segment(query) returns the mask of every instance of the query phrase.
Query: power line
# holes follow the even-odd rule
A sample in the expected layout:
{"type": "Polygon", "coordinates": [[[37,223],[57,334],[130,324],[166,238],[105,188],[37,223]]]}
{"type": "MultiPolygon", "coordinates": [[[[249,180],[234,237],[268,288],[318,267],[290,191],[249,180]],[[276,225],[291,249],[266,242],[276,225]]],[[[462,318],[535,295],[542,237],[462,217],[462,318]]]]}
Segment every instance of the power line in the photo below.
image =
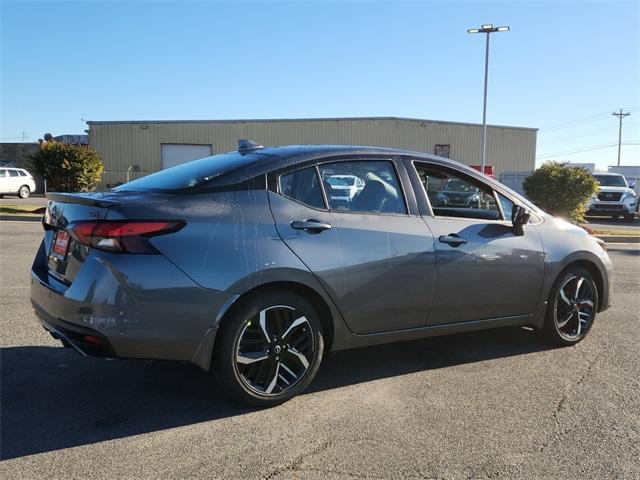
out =
{"type": "MultiPolygon", "coordinates": [[[[571,150],[567,150],[553,153],[543,154],[537,157],[537,159],[544,159],[548,158],[565,156],[597,150],[615,147],[618,146],[618,143],[613,143],[609,144],[606,144],[590,146],[571,150]]],[[[621,145],[640,145],[640,142],[626,142],[621,145]]]]}
{"type": "MultiPolygon", "coordinates": [[[[594,136],[604,132],[609,132],[618,129],[617,125],[616,127],[612,127],[595,129],[584,132],[576,135],[566,136],[557,137],[550,140],[545,140],[544,144],[563,142],[571,140],[588,136],[594,136]]],[[[631,124],[627,123],[626,126],[632,126],[636,124],[631,123],[631,124]]]]}
{"type": "Polygon", "coordinates": [[[568,121],[540,128],[541,131],[547,132],[552,131],[578,126],[603,120],[609,116],[610,112],[605,112],[586,117],[581,118],[568,121]]]}

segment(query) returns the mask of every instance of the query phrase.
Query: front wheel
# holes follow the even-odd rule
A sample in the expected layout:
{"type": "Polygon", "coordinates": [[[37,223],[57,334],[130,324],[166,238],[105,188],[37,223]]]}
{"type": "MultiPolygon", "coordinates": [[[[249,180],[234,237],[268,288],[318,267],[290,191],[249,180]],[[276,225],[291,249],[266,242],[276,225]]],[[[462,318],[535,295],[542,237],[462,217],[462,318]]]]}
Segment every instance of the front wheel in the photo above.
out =
{"type": "Polygon", "coordinates": [[[549,298],[544,328],[546,335],[553,343],[563,346],[574,345],[581,341],[587,334],[594,323],[598,306],[598,294],[596,285],[590,272],[580,267],[570,267],[559,276],[553,286],[549,298]]]}
{"type": "Polygon", "coordinates": [[[272,291],[254,295],[247,299],[234,311],[221,328],[214,352],[213,373],[231,395],[243,402],[257,406],[273,406],[284,402],[301,393],[312,381],[320,365],[324,349],[324,342],[320,318],[313,306],[301,296],[285,291],[272,291]]]}
{"type": "Polygon", "coordinates": [[[625,222],[626,222],[630,223],[634,221],[635,214],[633,213],[629,214],[625,214],[624,217],[625,222]]]}
{"type": "Polygon", "coordinates": [[[18,194],[21,199],[25,199],[29,197],[30,193],[30,190],[28,186],[24,185],[22,186],[21,186],[18,192],[18,194]]]}

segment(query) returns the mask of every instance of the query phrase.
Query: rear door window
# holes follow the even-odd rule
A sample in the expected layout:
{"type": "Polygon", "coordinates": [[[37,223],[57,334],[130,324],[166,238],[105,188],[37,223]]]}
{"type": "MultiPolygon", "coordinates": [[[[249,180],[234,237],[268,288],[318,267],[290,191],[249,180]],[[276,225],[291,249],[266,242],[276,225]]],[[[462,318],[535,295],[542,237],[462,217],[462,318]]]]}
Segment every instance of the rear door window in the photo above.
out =
{"type": "Polygon", "coordinates": [[[341,212],[351,212],[385,214],[406,214],[407,212],[403,194],[398,177],[392,162],[385,160],[364,160],[360,161],[344,161],[319,165],[320,175],[329,205],[332,211],[341,212]]]}
{"type": "Polygon", "coordinates": [[[323,195],[318,176],[315,167],[309,167],[280,176],[279,186],[281,194],[311,207],[324,209],[325,207],[323,195]]]}
{"type": "Polygon", "coordinates": [[[18,177],[19,175],[18,171],[16,170],[9,170],[9,173],[10,177],[18,177]]]}

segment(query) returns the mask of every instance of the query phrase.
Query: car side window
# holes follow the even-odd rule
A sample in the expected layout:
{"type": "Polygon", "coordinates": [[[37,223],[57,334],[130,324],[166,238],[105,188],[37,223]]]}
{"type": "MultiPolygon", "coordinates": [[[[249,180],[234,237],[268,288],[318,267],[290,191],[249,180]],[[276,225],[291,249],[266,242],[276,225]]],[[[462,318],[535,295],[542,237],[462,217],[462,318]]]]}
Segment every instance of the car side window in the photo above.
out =
{"type": "Polygon", "coordinates": [[[415,163],[415,167],[425,190],[435,216],[439,216],[494,220],[502,220],[502,216],[494,195],[491,188],[464,175],[455,173],[454,171],[436,166],[415,163]]]}
{"type": "Polygon", "coordinates": [[[497,195],[500,202],[505,219],[506,220],[511,220],[514,204],[513,202],[501,194],[497,192],[497,195]]]}
{"type": "Polygon", "coordinates": [[[385,160],[365,160],[361,161],[344,161],[319,165],[320,174],[327,199],[331,210],[338,212],[352,212],[386,214],[406,214],[407,212],[399,180],[392,162],[385,160]]]}
{"type": "Polygon", "coordinates": [[[9,173],[10,177],[18,177],[19,175],[18,171],[16,170],[9,170],[9,173]]]}
{"type": "Polygon", "coordinates": [[[26,176],[28,175],[23,171],[18,171],[19,176],[27,177],[26,176]]]}
{"type": "Polygon", "coordinates": [[[0,172],[0,178],[8,177],[7,176],[7,171],[3,169],[1,169],[0,172]]]}
{"type": "Polygon", "coordinates": [[[315,167],[309,167],[282,175],[279,183],[280,193],[285,196],[315,208],[326,208],[324,202],[322,191],[315,167]]]}

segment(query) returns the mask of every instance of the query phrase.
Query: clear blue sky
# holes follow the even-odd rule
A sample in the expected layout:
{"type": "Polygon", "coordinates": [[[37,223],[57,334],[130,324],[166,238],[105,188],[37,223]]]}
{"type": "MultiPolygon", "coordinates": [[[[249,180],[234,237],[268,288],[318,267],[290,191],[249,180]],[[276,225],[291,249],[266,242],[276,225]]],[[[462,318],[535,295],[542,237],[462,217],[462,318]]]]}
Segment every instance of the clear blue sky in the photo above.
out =
{"type": "MultiPolygon", "coordinates": [[[[633,114],[624,121],[624,142],[640,144],[640,3],[636,1],[566,2],[537,1],[523,2],[260,2],[41,2],[1,0],[1,135],[2,141],[20,141],[23,131],[31,142],[45,134],[81,133],[86,127],[84,120],[285,118],[297,117],[398,116],[481,123],[484,49],[484,36],[467,34],[465,29],[487,23],[511,26],[511,32],[492,35],[488,123],[539,127],[538,157],[617,143],[617,120],[610,112],[622,106],[633,114]]],[[[567,161],[596,162],[602,167],[616,162],[617,148],[606,148],[554,158],[567,161]]],[[[623,164],[640,164],[640,145],[623,146],[623,164]]]]}

